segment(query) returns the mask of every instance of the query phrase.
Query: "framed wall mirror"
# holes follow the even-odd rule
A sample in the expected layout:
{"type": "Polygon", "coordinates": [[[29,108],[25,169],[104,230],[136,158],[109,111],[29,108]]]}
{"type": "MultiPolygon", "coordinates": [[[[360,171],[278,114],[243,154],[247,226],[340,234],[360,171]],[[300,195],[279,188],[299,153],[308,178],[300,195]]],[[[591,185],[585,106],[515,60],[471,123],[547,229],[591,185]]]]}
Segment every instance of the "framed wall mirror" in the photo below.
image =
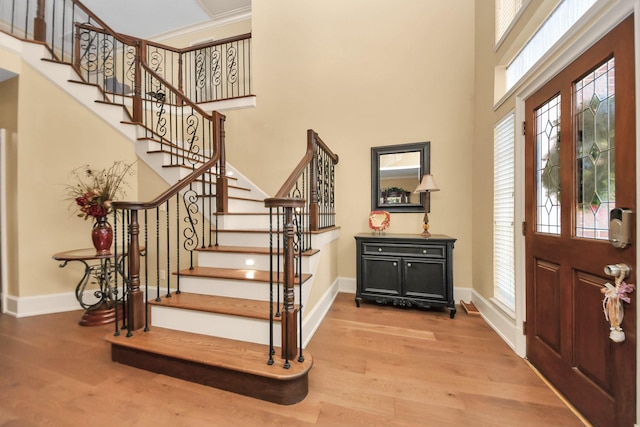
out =
{"type": "Polygon", "coordinates": [[[415,143],[376,147],[371,147],[371,210],[383,210],[391,212],[424,212],[425,202],[428,193],[413,193],[423,175],[430,172],[430,142],[415,143]]]}

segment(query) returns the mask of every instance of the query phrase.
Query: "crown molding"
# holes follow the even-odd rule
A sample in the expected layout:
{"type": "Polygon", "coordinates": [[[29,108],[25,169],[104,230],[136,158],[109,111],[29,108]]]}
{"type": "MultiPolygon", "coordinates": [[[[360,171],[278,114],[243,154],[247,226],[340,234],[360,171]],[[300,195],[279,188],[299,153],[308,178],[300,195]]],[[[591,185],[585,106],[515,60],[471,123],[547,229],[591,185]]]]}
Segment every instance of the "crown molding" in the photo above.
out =
{"type": "Polygon", "coordinates": [[[176,37],[198,32],[251,19],[251,6],[236,9],[216,15],[209,21],[202,23],[184,27],[152,37],[151,40],[159,42],[176,37]]]}

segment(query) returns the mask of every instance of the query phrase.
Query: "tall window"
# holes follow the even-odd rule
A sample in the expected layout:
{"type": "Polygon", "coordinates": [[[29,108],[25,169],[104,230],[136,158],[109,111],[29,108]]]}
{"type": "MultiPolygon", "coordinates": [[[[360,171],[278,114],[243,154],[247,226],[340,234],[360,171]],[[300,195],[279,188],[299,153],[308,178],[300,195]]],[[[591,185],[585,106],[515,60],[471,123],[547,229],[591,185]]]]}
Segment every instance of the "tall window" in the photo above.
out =
{"type": "Polygon", "coordinates": [[[495,0],[495,39],[497,43],[507,31],[513,21],[524,4],[526,0],[495,0]]]}
{"type": "Polygon", "coordinates": [[[526,72],[530,70],[538,60],[542,58],[551,47],[589,10],[596,0],[563,0],[535,34],[507,67],[506,89],[508,90],[516,84],[518,80],[524,76],[526,72]]]}
{"type": "Polygon", "coordinates": [[[510,309],[515,311],[515,298],[514,221],[514,164],[515,114],[511,112],[494,126],[494,297],[510,309]]]}

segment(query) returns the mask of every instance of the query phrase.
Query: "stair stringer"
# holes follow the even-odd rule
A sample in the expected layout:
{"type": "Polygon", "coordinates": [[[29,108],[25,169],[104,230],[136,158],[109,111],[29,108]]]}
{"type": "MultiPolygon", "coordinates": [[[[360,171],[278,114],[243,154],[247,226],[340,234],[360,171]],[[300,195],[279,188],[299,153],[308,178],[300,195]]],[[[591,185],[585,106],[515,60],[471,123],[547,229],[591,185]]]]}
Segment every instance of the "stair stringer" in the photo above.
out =
{"type": "Polygon", "coordinates": [[[88,109],[101,118],[115,130],[131,141],[137,141],[136,127],[123,122],[131,119],[122,105],[96,102],[104,98],[96,85],[78,83],[81,79],[71,65],[42,59],[50,56],[47,48],[43,44],[20,41],[21,47],[20,53],[23,61],[88,109]]]}

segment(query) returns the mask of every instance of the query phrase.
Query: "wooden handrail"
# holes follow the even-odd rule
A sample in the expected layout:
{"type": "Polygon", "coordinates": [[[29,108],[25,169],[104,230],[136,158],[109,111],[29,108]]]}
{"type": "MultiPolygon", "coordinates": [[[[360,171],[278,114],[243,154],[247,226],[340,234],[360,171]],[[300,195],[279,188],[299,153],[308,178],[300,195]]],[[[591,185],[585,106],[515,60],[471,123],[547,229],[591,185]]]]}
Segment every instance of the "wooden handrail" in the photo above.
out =
{"type": "Polygon", "coordinates": [[[171,187],[154,199],[148,202],[132,201],[117,201],[112,204],[114,210],[125,210],[129,211],[128,234],[129,249],[128,268],[129,281],[128,286],[128,335],[131,335],[133,330],[141,329],[145,324],[145,304],[143,298],[143,293],[140,288],[141,281],[140,276],[140,236],[139,211],[157,208],[205,173],[214,166],[221,157],[223,143],[223,126],[224,116],[218,112],[214,112],[212,116],[214,120],[213,125],[215,152],[210,160],[171,187]]]}
{"type": "MultiPolygon", "coordinates": [[[[301,266],[296,267],[296,258],[300,259],[302,251],[311,248],[310,233],[320,229],[320,211],[318,193],[318,167],[322,162],[331,163],[331,170],[340,159],[328,147],[313,130],[309,129],[307,133],[307,147],[304,155],[275,196],[264,200],[265,206],[270,209],[271,216],[282,216],[283,225],[277,232],[282,233],[283,287],[282,324],[281,340],[282,344],[282,356],[286,361],[285,366],[294,358],[298,348],[300,352],[298,361],[304,360],[302,353],[302,307],[296,309],[295,300],[296,268],[301,271],[301,266]],[[298,340],[297,331],[301,332],[298,340]],[[303,216],[307,217],[307,221],[303,220],[303,216]],[[295,320],[299,316],[299,323],[295,320]],[[298,197],[292,197],[292,193],[298,197]]],[[[271,249],[273,252],[273,241],[271,240],[271,249]]],[[[333,182],[330,189],[333,191],[333,182]]],[[[281,275],[279,270],[276,275],[281,275]]],[[[301,288],[302,282],[298,282],[301,288]]]]}
{"type": "Polygon", "coordinates": [[[217,125],[220,121],[226,119],[224,115],[214,110],[212,116],[215,153],[212,154],[212,158],[196,169],[186,177],[182,179],[155,198],[150,201],[145,202],[139,201],[114,201],[113,204],[114,209],[141,210],[156,208],[178,193],[181,190],[193,182],[210,169],[220,160],[221,156],[223,142],[221,132],[222,130],[217,125]]]}
{"type": "Polygon", "coordinates": [[[201,115],[205,117],[209,117],[208,113],[206,113],[203,109],[193,102],[181,92],[165,79],[152,70],[146,63],[147,62],[142,62],[141,65],[147,72],[153,75],[154,79],[158,80],[164,86],[177,95],[177,97],[182,103],[187,105],[192,108],[196,111],[201,115]]]}
{"type": "Polygon", "coordinates": [[[308,136],[307,141],[307,146],[305,154],[296,167],[273,198],[286,198],[289,193],[292,189],[301,173],[311,162],[313,160],[316,144],[320,146],[325,151],[326,151],[335,162],[337,164],[339,160],[339,157],[329,149],[327,145],[321,140],[317,133],[310,129],[306,132],[308,136]]]}
{"type": "Polygon", "coordinates": [[[330,157],[334,160],[335,164],[338,164],[339,160],[339,156],[337,154],[333,153],[331,149],[327,146],[317,133],[310,129],[308,132],[309,137],[313,137],[321,148],[330,155],[330,157]]]}
{"type": "Polygon", "coordinates": [[[79,0],[71,0],[76,5],[88,15],[97,23],[107,32],[111,35],[117,38],[119,41],[124,42],[131,39],[127,36],[123,36],[116,32],[103,21],[88,8],[79,0]]]}
{"type": "Polygon", "coordinates": [[[147,41],[147,45],[156,47],[180,54],[186,53],[204,48],[211,47],[248,39],[252,38],[252,33],[250,32],[248,33],[208,42],[205,42],[184,48],[178,48],[167,45],[160,43],[151,41],[147,41]]]}

